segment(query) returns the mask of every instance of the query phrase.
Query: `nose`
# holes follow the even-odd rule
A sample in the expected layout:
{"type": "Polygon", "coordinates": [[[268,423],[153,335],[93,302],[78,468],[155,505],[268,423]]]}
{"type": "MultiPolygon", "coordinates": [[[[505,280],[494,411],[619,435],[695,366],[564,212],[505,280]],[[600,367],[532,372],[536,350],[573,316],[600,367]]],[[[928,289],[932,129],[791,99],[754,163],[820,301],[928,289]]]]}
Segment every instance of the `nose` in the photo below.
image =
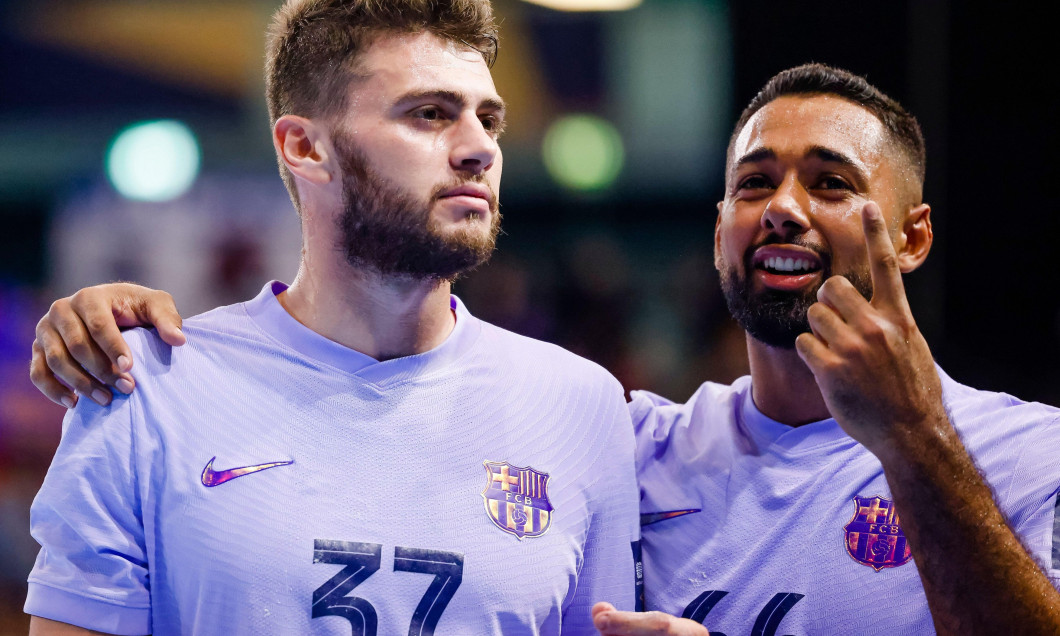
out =
{"type": "Polygon", "coordinates": [[[767,203],[762,215],[761,222],[762,227],[783,236],[800,233],[810,227],[808,212],[809,199],[807,193],[795,175],[788,175],[777,188],[767,203]]]}
{"type": "Polygon", "coordinates": [[[477,174],[483,173],[492,168],[500,153],[500,149],[497,140],[484,126],[475,113],[469,112],[463,114],[454,130],[455,137],[450,158],[451,167],[455,170],[477,174]]]}

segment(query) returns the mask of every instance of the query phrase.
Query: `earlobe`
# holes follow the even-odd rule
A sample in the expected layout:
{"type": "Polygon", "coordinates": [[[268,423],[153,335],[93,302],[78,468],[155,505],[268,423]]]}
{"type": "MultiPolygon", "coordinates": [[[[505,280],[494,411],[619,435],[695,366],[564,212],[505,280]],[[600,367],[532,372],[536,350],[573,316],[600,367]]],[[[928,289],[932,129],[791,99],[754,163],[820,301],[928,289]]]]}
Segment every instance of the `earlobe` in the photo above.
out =
{"type": "Polygon", "coordinates": [[[273,129],[273,140],[278,156],[292,174],[313,184],[322,185],[329,183],[332,179],[331,151],[330,140],[327,133],[320,124],[308,119],[292,115],[285,115],[277,120],[273,129]]]}
{"type": "Polygon", "coordinates": [[[903,273],[908,273],[918,268],[926,259],[930,251],[933,240],[933,234],[930,215],[931,210],[929,204],[922,204],[913,208],[907,215],[903,224],[902,233],[905,240],[899,251],[898,256],[899,267],[903,273]]]}

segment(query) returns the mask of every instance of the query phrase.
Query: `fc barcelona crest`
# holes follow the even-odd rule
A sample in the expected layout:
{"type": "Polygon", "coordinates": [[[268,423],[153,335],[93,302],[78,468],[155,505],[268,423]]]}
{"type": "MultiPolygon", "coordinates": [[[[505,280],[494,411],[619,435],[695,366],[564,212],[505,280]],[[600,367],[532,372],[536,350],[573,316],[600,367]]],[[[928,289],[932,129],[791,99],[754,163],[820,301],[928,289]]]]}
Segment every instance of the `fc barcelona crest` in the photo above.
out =
{"type": "Polygon", "coordinates": [[[483,461],[487,474],[487,484],[482,494],[487,515],[498,528],[514,535],[520,540],[525,537],[537,537],[543,535],[550,527],[553,508],[548,498],[547,487],[550,476],[529,467],[517,467],[505,462],[483,461]]]}
{"type": "Polygon", "coordinates": [[[867,497],[854,496],[855,511],[853,518],[845,527],[847,552],[857,562],[873,568],[878,572],[882,569],[901,566],[911,559],[911,551],[899,523],[899,518],[895,511],[893,501],[879,496],[867,497]]]}

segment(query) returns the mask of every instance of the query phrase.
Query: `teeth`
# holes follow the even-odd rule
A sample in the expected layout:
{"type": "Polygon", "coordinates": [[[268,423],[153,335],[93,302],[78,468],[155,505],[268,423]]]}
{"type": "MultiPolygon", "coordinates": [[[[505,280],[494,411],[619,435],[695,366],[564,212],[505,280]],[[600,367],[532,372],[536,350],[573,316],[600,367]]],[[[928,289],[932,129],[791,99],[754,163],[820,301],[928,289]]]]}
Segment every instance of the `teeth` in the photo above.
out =
{"type": "Polygon", "coordinates": [[[797,259],[793,258],[772,257],[768,257],[764,263],[766,269],[783,272],[806,271],[810,271],[810,261],[801,258],[797,259]]]}

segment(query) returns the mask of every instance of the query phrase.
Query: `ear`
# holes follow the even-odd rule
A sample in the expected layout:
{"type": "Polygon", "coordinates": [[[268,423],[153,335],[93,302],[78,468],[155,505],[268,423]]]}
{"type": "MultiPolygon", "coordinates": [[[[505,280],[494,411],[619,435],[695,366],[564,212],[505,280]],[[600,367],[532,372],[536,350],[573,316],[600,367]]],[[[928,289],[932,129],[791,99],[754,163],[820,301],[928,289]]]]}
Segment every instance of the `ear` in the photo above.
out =
{"type": "Polygon", "coordinates": [[[277,120],[273,129],[273,142],[277,153],[283,163],[294,176],[315,185],[323,185],[330,182],[335,169],[329,133],[321,123],[302,117],[291,115],[284,115],[277,120]]]}
{"type": "Polygon", "coordinates": [[[931,210],[929,204],[922,204],[913,208],[906,216],[901,229],[902,241],[897,254],[899,267],[903,273],[908,273],[916,269],[925,261],[932,246],[933,236],[930,214],[931,210]]]}
{"type": "Polygon", "coordinates": [[[722,213],[724,205],[724,201],[719,201],[716,205],[718,213],[716,220],[714,235],[714,262],[716,270],[720,271],[721,257],[721,243],[720,232],[722,217],[722,213]]]}

